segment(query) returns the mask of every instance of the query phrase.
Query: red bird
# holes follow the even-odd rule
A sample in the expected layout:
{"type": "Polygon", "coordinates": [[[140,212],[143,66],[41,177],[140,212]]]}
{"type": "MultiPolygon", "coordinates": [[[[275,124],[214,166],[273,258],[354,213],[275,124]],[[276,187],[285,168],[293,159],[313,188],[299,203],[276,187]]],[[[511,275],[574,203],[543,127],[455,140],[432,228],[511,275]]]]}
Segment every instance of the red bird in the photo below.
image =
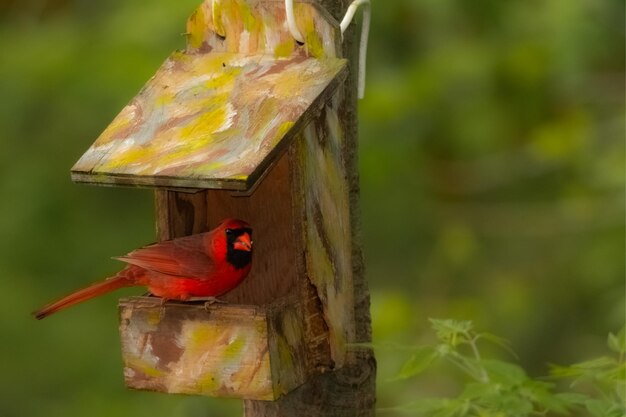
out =
{"type": "Polygon", "coordinates": [[[71,294],[38,310],[34,314],[37,319],[42,319],[55,312],[122,287],[139,286],[146,286],[153,295],[161,297],[165,300],[188,300],[192,297],[217,297],[235,288],[250,272],[252,257],[252,230],[249,224],[241,220],[226,219],[216,228],[209,232],[187,236],[157,243],[132,251],[128,255],[116,258],[128,264],[126,268],[115,275],[71,294]]]}

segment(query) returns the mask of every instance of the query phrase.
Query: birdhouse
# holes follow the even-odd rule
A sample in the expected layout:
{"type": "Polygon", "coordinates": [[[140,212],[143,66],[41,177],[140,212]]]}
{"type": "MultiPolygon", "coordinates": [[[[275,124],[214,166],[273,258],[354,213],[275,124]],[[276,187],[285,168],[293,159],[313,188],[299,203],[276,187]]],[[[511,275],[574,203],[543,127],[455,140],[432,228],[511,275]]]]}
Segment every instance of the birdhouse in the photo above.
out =
{"type": "Polygon", "coordinates": [[[204,304],[172,302],[162,305],[158,297],[132,297],[119,300],[120,328],[125,381],[130,388],[168,392],[273,401],[298,387],[314,374],[343,367],[347,345],[355,333],[353,291],[349,175],[346,168],[346,113],[351,109],[344,85],[348,72],[347,61],[341,57],[341,35],[338,23],[316,3],[295,3],[296,23],[305,41],[296,42],[287,27],[284,3],[270,0],[205,0],[187,21],[187,49],[173,53],[72,168],[73,181],[110,186],[152,187],[156,189],[157,235],[160,240],[208,231],[226,217],[242,218],[253,226],[255,247],[251,273],[239,287],[222,297],[227,303],[204,304]]]}

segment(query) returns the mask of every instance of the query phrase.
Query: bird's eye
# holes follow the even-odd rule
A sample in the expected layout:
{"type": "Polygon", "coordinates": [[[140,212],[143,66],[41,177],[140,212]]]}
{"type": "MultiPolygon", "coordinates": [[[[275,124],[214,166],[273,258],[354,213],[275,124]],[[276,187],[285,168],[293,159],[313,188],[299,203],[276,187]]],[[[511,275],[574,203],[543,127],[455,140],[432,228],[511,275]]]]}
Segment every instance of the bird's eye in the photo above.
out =
{"type": "Polygon", "coordinates": [[[227,231],[225,231],[227,235],[231,235],[233,232],[233,230],[229,228],[227,229],[225,230],[227,231]]]}

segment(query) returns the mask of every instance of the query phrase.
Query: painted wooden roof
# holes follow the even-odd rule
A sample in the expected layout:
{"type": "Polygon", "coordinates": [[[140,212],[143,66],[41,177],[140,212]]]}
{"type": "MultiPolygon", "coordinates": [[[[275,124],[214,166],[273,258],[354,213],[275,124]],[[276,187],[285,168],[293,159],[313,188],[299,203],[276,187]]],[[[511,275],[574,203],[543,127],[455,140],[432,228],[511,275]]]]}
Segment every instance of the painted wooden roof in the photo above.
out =
{"type": "Polygon", "coordinates": [[[304,127],[347,74],[346,60],[334,58],[319,59],[301,56],[280,58],[270,55],[245,55],[229,52],[193,53],[177,52],[169,57],[155,75],[110,124],[72,169],[73,181],[117,185],[154,186],[184,188],[212,188],[238,190],[249,190],[287,146],[292,138],[304,127]]]}

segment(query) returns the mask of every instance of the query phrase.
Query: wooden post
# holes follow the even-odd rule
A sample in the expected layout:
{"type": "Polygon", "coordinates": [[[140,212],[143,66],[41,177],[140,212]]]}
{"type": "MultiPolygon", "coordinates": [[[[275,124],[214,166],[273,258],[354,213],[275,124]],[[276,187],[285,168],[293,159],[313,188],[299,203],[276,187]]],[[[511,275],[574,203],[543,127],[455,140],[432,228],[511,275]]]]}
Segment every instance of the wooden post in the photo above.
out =
{"type": "MultiPolygon", "coordinates": [[[[349,346],[343,366],[339,369],[316,375],[299,388],[274,402],[245,400],[244,405],[245,417],[325,417],[374,416],[376,363],[372,350],[366,348],[349,346]]],[[[350,59],[350,70],[338,103],[339,122],[344,134],[341,155],[349,189],[349,214],[352,248],[353,295],[351,299],[354,307],[354,330],[348,343],[371,342],[371,328],[368,285],[365,279],[360,232],[357,113],[357,37],[354,23],[346,32],[342,44],[343,56],[350,59]]],[[[158,238],[162,240],[204,231],[210,228],[209,219],[213,217],[207,204],[211,191],[203,191],[193,194],[159,189],[156,193],[156,218],[158,238]]],[[[330,12],[336,20],[340,20],[350,2],[345,0],[319,0],[320,4],[330,12]]],[[[319,301],[315,288],[311,283],[308,290],[312,293],[312,302],[319,301]]],[[[315,318],[311,316],[309,323],[312,328],[323,323],[315,324],[315,318]]],[[[315,349],[311,347],[311,354],[315,354],[315,349]]]]}

